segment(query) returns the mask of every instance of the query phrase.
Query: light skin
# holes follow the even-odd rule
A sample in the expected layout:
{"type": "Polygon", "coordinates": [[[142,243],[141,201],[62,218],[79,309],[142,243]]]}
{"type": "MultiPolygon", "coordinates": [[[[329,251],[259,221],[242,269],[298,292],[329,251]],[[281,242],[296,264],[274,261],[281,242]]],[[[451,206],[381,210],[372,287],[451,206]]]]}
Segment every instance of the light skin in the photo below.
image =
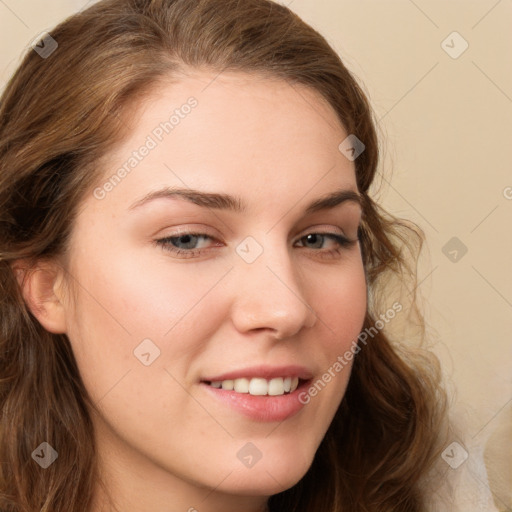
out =
{"type": "MultiPolygon", "coordinates": [[[[132,122],[130,136],[100,163],[105,172],[100,187],[174,110],[194,95],[199,104],[101,201],[91,194],[85,197],[72,233],[66,260],[44,272],[35,272],[24,293],[42,325],[50,331],[68,334],[84,384],[96,406],[92,412],[103,479],[120,512],[237,511],[264,511],[268,497],[293,486],[306,472],[345,392],[350,370],[348,366],[296,414],[280,422],[256,421],[212,398],[201,383],[202,377],[258,364],[276,366],[293,364],[307,367],[317,380],[350,346],[362,328],[366,304],[366,284],[359,242],[343,247],[333,237],[308,235],[334,233],[355,241],[362,210],[356,201],[344,201],[335,207],[306,214],[307,205],[337,190],[357,191],[354,165],[337,148],[347,134],[329,105],[316,92],[278,80],[226,72],[211,83],[216,73],[195,70],[177,83],[160,84],[144,101],[132,122]],[[183,199],[163,197],[131,209],[131,205],[162,187],[175,187],[233,195],[243,201],[245,212],[203,207],[183,199]],[[189,232],[206,234],[193,244],[175,239],[175,246],[189,252],[177,256],[155,241],[189,232]],[[159,348],[161,355],[146,367],[134,356],[134,349],[146,338],[159,348]],[[246,262],[235,249],[249,235],[264,250],[253,263],[246,262]],[[236,453],[250,441],[263,456],[252,468],[243,465],[236,453]]],[[[108,509],[99,490],[93,512],[108,509]]]]}

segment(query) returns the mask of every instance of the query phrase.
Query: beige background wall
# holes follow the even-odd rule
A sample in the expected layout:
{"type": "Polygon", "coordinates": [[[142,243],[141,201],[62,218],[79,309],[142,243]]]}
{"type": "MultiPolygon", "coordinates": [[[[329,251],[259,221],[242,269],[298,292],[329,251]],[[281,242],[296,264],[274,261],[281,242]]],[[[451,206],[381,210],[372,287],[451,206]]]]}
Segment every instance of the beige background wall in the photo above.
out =
{"type": "MultiPolygon", "coordinates": [[[[417,222],[427,234],[428,252],[422,260],[419,277],[431,334],[453,393],[453,411],[464,424],[464,436],[456,439],[469,453],[468,462],[448,471],[462,473],[471,461],[485,460],[489,479],[480,470],[465,472],[474,488],[490,488],[494,495],[494,505],[500,510],[512,510],[510,459],[511,452],[512,274],[512,15],[512,0],[435,1],[431,0],[282,0],[326,37],[354,73],[362,81],[376,111],[386,148],[382,167],[389,182],[378,195],[391,212],[417,222]],[[444,247],[454,237],[458,238],[453,246],[444,247]]],[[[92,2],[79,0],[0,0],[0,84],[1,88],[18,63],[20,53],[38,33],[51,27],[59,20],[92,2]]],[[[468,496],[467,511],[488,510],[468,496]]]]}

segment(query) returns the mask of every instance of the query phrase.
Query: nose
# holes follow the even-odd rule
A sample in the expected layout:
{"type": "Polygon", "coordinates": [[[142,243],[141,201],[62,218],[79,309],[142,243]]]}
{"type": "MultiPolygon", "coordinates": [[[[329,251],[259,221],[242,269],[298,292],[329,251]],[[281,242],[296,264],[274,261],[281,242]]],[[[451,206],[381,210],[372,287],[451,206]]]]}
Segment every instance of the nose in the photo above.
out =
{"type": "Polygon", "coordinates": [[[284,339],[293,336],[303,328],[312,327],[316,322],[317,315],[307,300],[304,288],[304,283],[297,268],[295,268],[286,247],[272,250],[265,249],[258,259],[250,264],[241,260],[237,261],[234,277],[234,281],[236,286],[235,299],[232,306],[232,320],[236,328],[241,332],[259,331],[266,330],[276,339],[284,339]]]}

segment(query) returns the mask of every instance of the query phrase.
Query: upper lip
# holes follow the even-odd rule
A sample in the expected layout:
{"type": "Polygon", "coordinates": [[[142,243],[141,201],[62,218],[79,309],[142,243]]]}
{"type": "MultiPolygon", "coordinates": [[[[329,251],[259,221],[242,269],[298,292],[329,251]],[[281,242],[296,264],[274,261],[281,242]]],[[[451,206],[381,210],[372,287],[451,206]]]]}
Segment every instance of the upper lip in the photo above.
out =
{"type": "Polygon", "coordinates": [[[228,380],[234,380],[240,378],[248,378],[248,379],[260,377],[268,380],[273,378],[282,377],[297,377],[303,380],[310,380],[314,375],[305,367],[296,365],[276,366],[260,365],[258,366],[253,366],[224,373],[205,377],[200,380],[205,381],[212,382],[228,380]]]}

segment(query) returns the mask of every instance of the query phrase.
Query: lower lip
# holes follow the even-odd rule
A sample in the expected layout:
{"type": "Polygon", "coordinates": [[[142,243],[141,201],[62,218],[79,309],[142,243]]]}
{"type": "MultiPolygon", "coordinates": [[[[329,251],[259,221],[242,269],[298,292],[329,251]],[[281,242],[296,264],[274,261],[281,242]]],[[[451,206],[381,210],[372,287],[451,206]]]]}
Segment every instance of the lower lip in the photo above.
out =
{"type": "Polygon", "coordinates": [[[264,422],[280,422],[292,417],[300,411],[305,405],[299,399],[299,394],[308,386],[308,381],[304,381],[294,392],[287,394],[276,396],[257,396],[213,387],[201,382],[201,385],[214,397],[235,410],[253,420],[264,422]]]}

